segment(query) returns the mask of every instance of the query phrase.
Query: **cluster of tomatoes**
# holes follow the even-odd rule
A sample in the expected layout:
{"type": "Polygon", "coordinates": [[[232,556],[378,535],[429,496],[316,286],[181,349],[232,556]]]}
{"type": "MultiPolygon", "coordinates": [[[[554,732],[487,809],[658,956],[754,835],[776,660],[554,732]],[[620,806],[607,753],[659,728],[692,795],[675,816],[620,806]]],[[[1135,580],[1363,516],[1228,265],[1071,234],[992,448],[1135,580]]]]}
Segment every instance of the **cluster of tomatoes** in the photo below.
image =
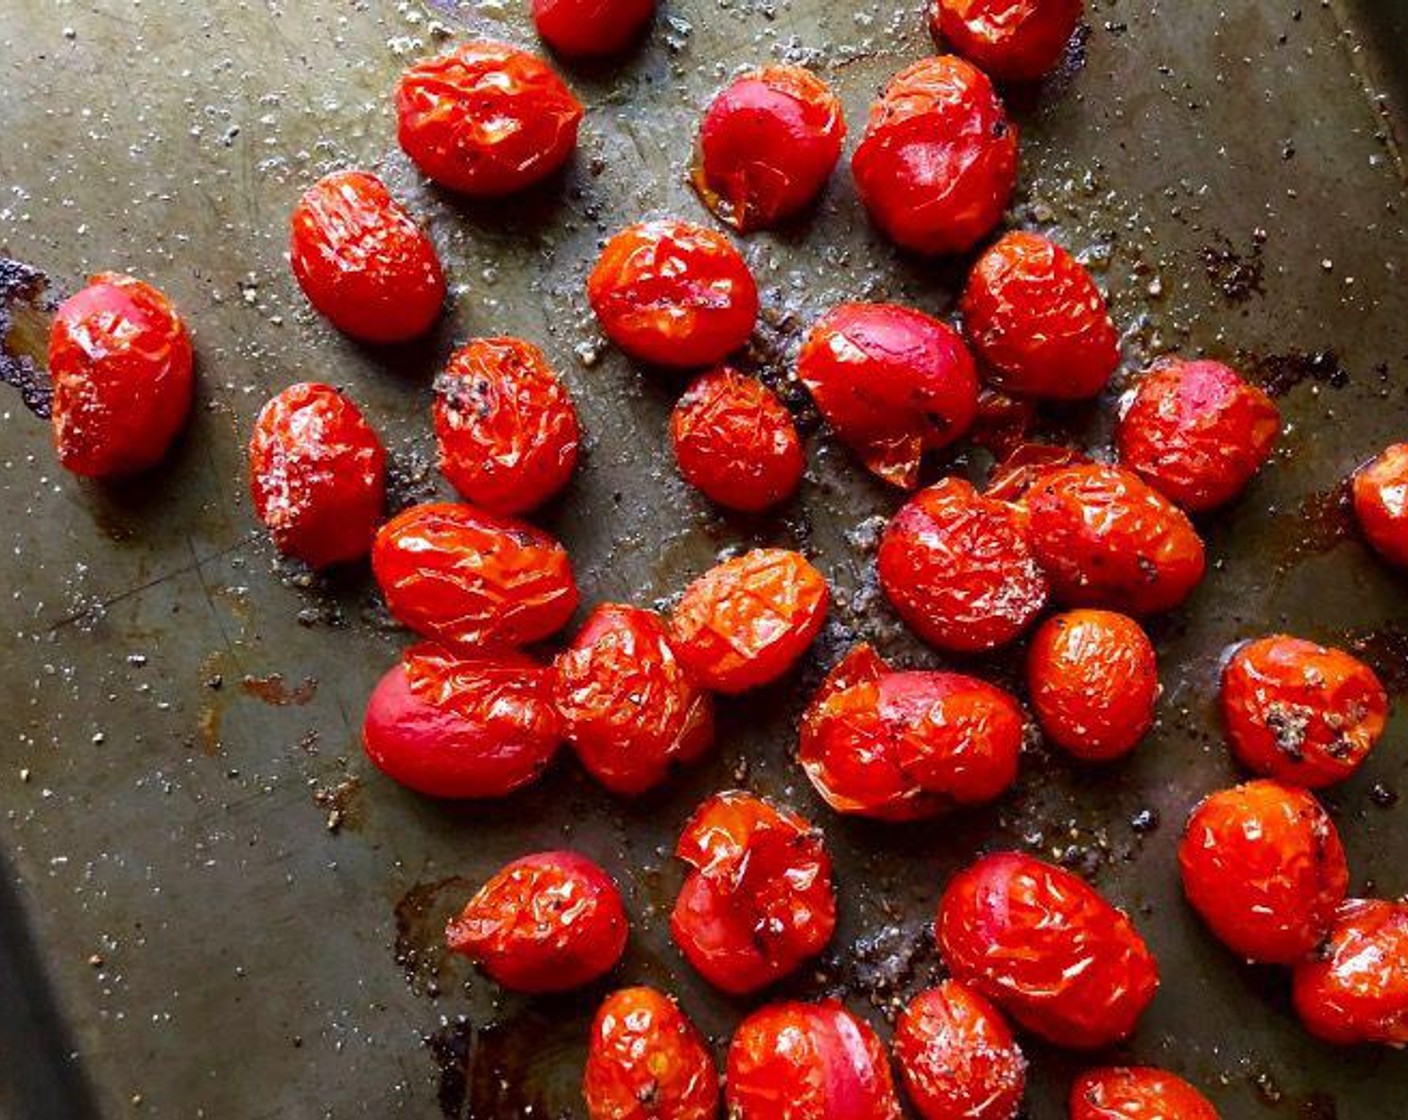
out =
{"type": "MultiPolygon", "coordinates": [[[[436,381],[432,419],[443,474],[464,501],[419,504],[385,520],[386,451],[357,406],[328,384],[294,384],[263,407],[249,447],[253,505],[279,549],[317,569],[369,558],[390,613],[422,638],[376,686],[363,725],[368,757],[396,781],[433,798],[500,798],[539,778],[565,742],[603,787],[625,796],[651,789],[712,746],[714,694],[738,694],[781,678],[805,654],[827,617],[828,582],[798,551],[754,548],[695,579],[668,615],[626,604],[600,604],[548,665],[522,650],[563,630],[580,605],[570,557],[560,542],[522,519],[560,490],[575,470],[581,428],[569,393],[540,349],[519,338],[478,338],[456,351],[436,381]]],[[[1046,739],[1083,761],[1108,763],[1133,751],[1153,723],[1160,689],[1154,650],[1138,619],[1179,607],[1204,577],[1204,547],[1191,517],[1233,501],[1270,456],[1281,426],[1275,404],[1234,370],[1213,361],[1167,360],[1146,374],[1123,402],[1110,463],[1072,449],[1017,441],[983,490],[954,476],[917,490],[888,522],[875,561],[883,595],[916,634],[943,652],[986,652],[1028,636],[1028,699],[1046,739]]],[[[1213,933],[1246,960],[1292,967],[1296,1008],[1312,1033],[1331,1042],[1408,1043],[1408,903],[1347,899],[1349,874],[1334,824],[1311,791],[1352,775],[1383,733],[1389,701],[1373,671],[1344,652],[1276,635],[1241,646],[1226,665],[1221,692],[1230,749],[1257,781],[1211,795],[1193,813],[1178,853],[1187,897],[1213,933]]],[[[1003,234],[976,258],[961,299],[961,331],[912,307],[848,303],[824,313],[802,341],[794,372],[835,434],[882,480],[914,491],[924,456],[973,432],[986,415],[1101,394],[1119,364],[1118,335],[1096,283],[1071,253],[1036,233],[1003,234]]],[[[1077,876],[1024,854],[992,853],[953,878],[938,904],[934,936],[950,977],[902,1010],[892,1046],[909,1097],[926,1120],[1011,1120],[1021,1106],[1026,1064],[1007,1020],[1058,1045],[1095,1050],[1129,1037],[1159,986],[1158,965],[1131,921],[1077,876]]],[[[608,239],[586,285],[591,306],[610,341],[643,364],[701,371],[677,403],[670,429],[681,475],[717,504],[755,512],[789,499],[804,473],[803,447],[786,406],[759,380],[725,364],[751,338],[761,301],[747,262],[725,235],[679,219],[638,223],[608,239]]],[[[1019,138],[990,79],[1030,81],[1057,63],[1081,15],[1081,0],[936,0],[934,33],[955,51],[902,70],[877,101],[850,167],[874,224],[902,247],[926,254],[968,252],[1000,221],[1016,177],[1019,138]]],[[[863,643],[844,656],[811,700],[800,723],[799,764],[837,813],[908,822],[999,797],[1015,781],[1028,719],[1017,697],[969,674],[896,669],[863,643]]],[[[705,980],[729,994],[755,993],[800,969],[829,943],[837,899],[821,831],[794,812],[738,790],[711,797],[684,826],[675,854],[689,868],[669,923],[680,952],[705,980]]],[[[58,310],[50,347],[55,441],[64,466],[89,477],[143,470],[162,458],[190,408],[193,351],[184,325],[162,293],[128,276],[100,275],[58,310]]],[[[573,154],[584,108],[545,61],[514,46],[476,41],[409,68],[396,91],[400,144],[429,179],[469,196],[503,195],[547,178],[573,154]]],[[[291,268],[311,303],[341,331],[375,344],[420,336],[442,313],[446,277],[431,239],[374,175],[344,170],[305,193],[292,216],[291,268]]],[[[741,233],[783,223],[813,203],[839,161],[846,129],[839,101],[819,77],[793,66],[769,66],[733,81],[709,106],[701,124],[695,186],[712,213],[741,233]]],[[[572,989],[609,973],[627,945],[629,917],[611,877],[581,854],[555,850],[515,860],[484,885],[447,930],[448,942],[504,987],[531,993],[572,989]]],[[[726,1097],[737,1120],[882,1120],[900,1115],[889,1059],[874,1030],[837,1003],[771,1003],[744,1020],[727,1051],[726,1097]]],[[[594,1120],[715,1117],[720,1085],[710,1048],[671,997],[645,987],[615,992],[597,1013],[583,1089],[594,1120]]],[[[1070,1099],[1073,1118],[1214,1118],[1212,1106],[1186,1082],[1156,1069],[1102,1069],[1080,1078],[1070,1099]]],[[[566,57],[607,56],[625,48],[653,14],[650,0],[533,0],[542,39],[566,57]]],[[[1394,446],[1355,474],[1352,502],[1367,541],[1392,564],[1408,565],[1408,445],[1394,446]]]]}

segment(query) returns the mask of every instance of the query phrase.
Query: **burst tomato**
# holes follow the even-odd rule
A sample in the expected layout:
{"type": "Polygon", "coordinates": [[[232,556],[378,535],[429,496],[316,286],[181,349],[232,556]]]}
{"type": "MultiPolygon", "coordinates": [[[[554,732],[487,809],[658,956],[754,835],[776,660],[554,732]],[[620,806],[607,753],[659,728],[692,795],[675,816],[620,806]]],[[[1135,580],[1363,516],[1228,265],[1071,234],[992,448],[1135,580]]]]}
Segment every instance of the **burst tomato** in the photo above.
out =
{"type": "Polygon", "coordinates": [[[583,1088],[589,1120],[716,1120],[720,1087],[715,1062],[704,1038],[672,998],[646,986],[616,991],[602,1003],[592,1024],[583,1088]]]}
{"type": "Polygon", "coordinates": [[[1187,1081],[1163,1070],[1145,1067],[1100,1068],[1086,1072],[1074,1084],[1070,1099],[1070,1120],[1219,1120],[1218,1114],[1210,1102],[1187,1081]]]}
{"type": "Polygon", "coordinates": [[[1391,446],[1355,473],[1352,483],[1353,508],[1360,528],[1372,547],[1385,559],[1395,565],[1408,567],[1408,442],[1391,446]]]}
{"type": "Polygon", "coordinates": [[[697,810],[680,837],[675,854],[693,869],[685,880],[671,916],[671,934],[684,955],[709,983],[734,995],[754,991],[794,971],[824,948],[835,927],[835,903],[830,864],[819,832],[801,817],[744,792],[732,791],[715,795],[697,810]]]}
{"type": "Polygon", "coordinates": [[[504,43],[475,41],[410,67],[401,77],[396,93],[399,144],[427,177],[453,190],[476,196],[496,196],[515,192],[542,180],[566,163],[575,149],[583,108],[565,84],[539,57],[504,43]]]}
{"type": "Polygon", "coordinates": [[[1083,0],[930,0],[929,17],[931,31],[941,50],[945,45],[999,79],[1011,81],[1034,81],[1049,72],[1059,63],[1083,13],[1083,0]]]}
{"type": "Polygon", "coordinates": [[[1018,442],[1011,445],[1004,458],[994,466],[983,493],[986,497],[1012,503],[1022,504],[1031,488],[1045,475],[1066,467],[1090,464],[1089,457],[1079,450],[1062,446],[1038,442],[1018,442]]]}
{"type": "Polygon", "coordinates": [[[159,463],[186,422],[193,394],[193,350],[186,327],[167,297],[143,281],[115,273],[101,273],[92,277],[87,286],[61,304],[51,325],[48,352],[48,372],[53,387],[52,418],[54,443],[61,466],[79,476],[98,477],[135,473],[159,463]]]}
{"type": "Polygon", "coordinates": [[[1297,966],[1294,976],[1294,1004],[1303,1023],[1315,1037],[1336,1044],[1378,1043],[1400,1048],[1408,1045],[1408,902],[1352,899],[1342,905],[1321,952],[1297,966]]]}
{"type": "Polygon", "coordinates": [[[1018,157],[1017,132],[986,74],[953,55],[919,61],[897,74],[873,109],[864,135],[852,159],[852,169],[860,197],[879,229],[902,247],[924,254],[961,253],[976,245],[1000,220],[1016,181],[1018,157]]]}
{"type": "Polygon", "coordinates": [[[1373,670],[1345,652],[1293,637],[1273,636],[1249,643],[1236,650],[1222,676],[1222,709],[1231,749],[1242,764],[1257,773],[1289,784],[1317,788],[1345,780],[1359,768],[1384,731],[1388,709],[1388,696],[1373,670]]]}
{"type": "Polygon", "coordinates": [[[953,877],[940,902],[936,929],[940,952],[951,973],[1003,1007],[1026,1028],[1058,1045],[1086,1049],[1106,1046],[1130,1036],[1159,984],[1157,964],[1129,919],[1078,877],[1063,869],[1015,852],[988,855],[953,877]]]}
{"type": "Polygon", "coordinates": [[[798,355],[797,376],[809,390],[824,418],[872,472],[894,485],[911,489],[917,485],[921,458],[928,451],[945,447],[967,433],[977,414],[978,384],[974,362],[958,334],[946,325],[916,310],[887,304],[845,304],[831,310],[814,325],[798,355]]]}
{"type": "Polygon", "coordinates": [[[655,12],[655,0],[530,0],[531,13],[538,34],[555,53],[570,59],[599,59],[619,55],[639,37],[655,12]]]}

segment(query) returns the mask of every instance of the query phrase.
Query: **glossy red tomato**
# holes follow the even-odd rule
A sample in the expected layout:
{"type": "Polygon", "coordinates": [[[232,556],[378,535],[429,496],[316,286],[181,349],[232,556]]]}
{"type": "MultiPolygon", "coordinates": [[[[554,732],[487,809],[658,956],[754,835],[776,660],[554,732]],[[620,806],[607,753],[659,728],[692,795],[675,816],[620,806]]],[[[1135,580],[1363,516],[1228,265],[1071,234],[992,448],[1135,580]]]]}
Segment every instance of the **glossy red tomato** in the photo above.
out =
{"type": "Polygon", "coordinates": [[[867,644],[855,647],[831,674],[811,702],[802,720],[799,758],[816,791],[838,812],[891,820],[910,820],[930,816],[950,806],[986,802],[999,796],[1015,781],[1024,734],[1024,719],[1018,703],[1004,691],[975,678],[951,672],[893,672],[867,644]]]}
{"type": "Polygon", "coordinates": [[[386,455],[380,440],[354,404],[330,385],[300,382],[284,390],[266,404],[257,419],[249,450],[250,486],[256,514],[269,529],[277,548],[317,569],[362,558],[370,551],[384,508],[386,455]]]}
{"type": "Polygon", "coordinates": [[[840,438],[854,450],[870,470],[892,484],[911,489],[917,485],[922,455],[963,437],[977,416],[978,382],[973,360],[957,333],[944,324],[913,309],[884,304],[845,304],[832,309],[814,325],[798,357],[797,376],[811,393],[821,413],[840,438]]]}
{"type": "Polygon", "coordinates": [[[694,182],[704,202],[719,218],[743,232],[776,225],[804,210],[819,196],[838,161],[846,131],[841,103],[824,81],[806,69],[790,65],[770,65],[736,79],[713,99],[701,125],[699,161],[694,182]]]}
{"type": "Polygon", "coordinates": [[[1074,1083],[1070,1100],[1070,1120],[1219,1120],[1218,1114],[1210,1102],[1187,1081],[1163,1070],[1145,1067],[1091,1069],[1074,1083]]]}
{"type": "Polygon", "coordinates": [[[951,879],[940,903],[936,931],[941,954],[952,975],[998,1003],[1026,1028],[1057,1045],[1083,1049],[1104,1047],[1129,1037],[1160,983],[1156,962],[1130,920],[1094,889],[1068,871],[1023,854],[1007,852],[984,857],[951,879]]]}
{"type": "Polygon", "coordinates": [[[1026,1079],[1026,1061],[1001,1013],[973,989],[955,980],[945,980],[936,987],[920,993],[903,1011],[896,1024],[893,1047],[909,1097],[924,1120],[1014,1120],[1021,1105],[1026,1079]]]}
{"type": "Polygon", "coordinates": [[[383,677],[369,700],[363,726],[363,744],[370,760],[392,779],[420,793],[441,799],[500,798],[534,781],[546,770],[562,741],[561,723],[553,705],[551,673],[515,650],[465,658],[434,644],[424,643],[407,650],[400,663],[383,677]]]}
{"type": "Polygon", "coordinates": [[[448,949],[468,957],[504,988],[530,993],[560,992],[588,984],[613,968],[623,954],[630,926],[618,889],[609,875],[588,858],[571,851],[550,851],[530,855],[509,863],[484,884],[446,929],[448,949]]]}
{"type": "Polygon", "coordinates": [[[1305,957],[1321,943],[1348,888],[1348,866],[1334,822],[1310,792],[1271,781],[1258,781],[1209,795],[1193,812],[1181,843],[1179,857],[1185,894],[1216,936],[1234,952],[1254,963],[1290,965],[1305,957]]]}
{"type": "Polygon", "coordinates": [[[1235,651],[1222,676],[1222,706],[1227,733],[1234,754],[1246,768],[1289,784],[1318,788],[1344,780],[1358,769],[1383,733],[1387,717],[1388,697],[1373,669],[1342,651],[1284,635],[1255,640],[1235,651]]]}
{"type": "Polygon", "coordinates": [[[675,854],[693,869],[684,882],[671,916],[671,934],[684,955],[708,982],[730,994],[753,992],[792,972],[823,949],[833,933],[836,919],[830,860],[823,847],[821,833],[801,817],[742,791],[729,791],[709,799],[696,811],[680,837],[675,854]]]}
{"type": "Polygon", "coordinates": [[[900,1120],[901,1112],[884,1046],[869,1025],[846,1010],[838,1001],[830,1000],[820,1003],[779,1002],[756,1011],[740,1024],[730,1045],[727,1066],[727,1098],[730,1120],[900,1120]]]}
{"type": "Polygon", "coordinates": [[[760,308],[757,287],[746,262],[729,240],[716,232],[683,221],[666,219],[632,225],[609,239],[588,279],[588,299],[607,337],[628,355],[646,363],[675,368],[697,368],[716,364],[749,342],[760,308]]]}
{"type": "Polygon", "coordinates": [[[1139,624],[1122,614],[1098,610],[1077,610],[1051,618],[1036,632],[1029,651],[1027,673],[1031,701],[1046,737],[1076,757],[1090,762],[1117,759],[1134,749],[1152,725],[1160,691],[1155,650],[1139,624]]]}
{"type": "Polygon", "coordinates": [[[944,649],[967,652],[991,649],[1013,640],[1031,624],[1047,602],[1048,586],[1027,539],[1025,520],[1018,507],[981,495],[965,480],[949,477],[915,495],[889,522],[879,545],[877,568],[881,589],[900,615],[925,641],[944,649]]]}
{"type": "Polygon", "coordinates": [[[1203,511],[1229,502],[1240,493],[1269,458],[1280,430],[1279,410],[1268,395],[1219,362],[1172,362],[1155,368],[1140,383],[1118,424],[1116,439],[1121,465],[1135,472],[1171,500],[1189,511],[1203,511]]]}
{"type": "Polygon", "coordinates": [[[1119,363],[1119,341],[1104,298],[1087,270],[1063,248],[1035,233],[1007,233],[981,256],[972,271],[961,301],[965,337],[984,363],[987,379],[1003,390],[1019,395],[1066,400],[1093,397],[1103,389],[1119,363]]]}
{"type": "Polygon", "coordinates": [[[193,350],[186,327],[167,297],[143,281],[115,273],[100,273],[91,278],[87,286],[61,304],[51,325],[47,368],[53,389],[52,418],[54,443],[61,466],[79,476],[98,477],[136,473],[159,463],[186,422],[193,394],[193,350]]]}
{"type": "Polygon", "coordinates": [[[1376,1043],[1401,1048],[1408,1044],[1408,902],[1352,899],[1341,905],[1327,941],[1316,955],[1298,965],[1294,975],[1294,1002],[1301,1020],[1313,1036],[1338,1045],[1376,1043]]]}
{"type": "Polygon", "coordinates": [[[1093,464],[1049,472],[1032,487],[1026,498],[1033,551],[1049,577],[1055,598],[1073,606],[1107,607],[1140,617],[1180,606],[1201,581],[1205,567],[1204,546],[1195,528],[1181,511],[1135,475],[1119,468],[1093,464]]]}
{"type": "Polygon", "coordinates": [[[942,56],[915,63],[898,74],[872,109],[866,131],[852,159],[852,170],[861,199],[878,227],[901,247],[925,254],[961,253],[972,248],[998,224],[1015,185],[1018,160],[1017,130],[985,73],[955,56],[942,56]]]}
{"type": "Polygon", "coordinates": [[[621,54],[639,38],[655,11],[655,0],[530,0],[531,13],[538,34],[555,53],[570,59],[601,59],[621,54]]]}
{"type": "Polygon", "coordinates": [[[1034,81],[1057,67],[1083,13],[1083,0],[931,0],[929,11],[930,30],[941,49],[946,46],[995,77],[1011,81],[1034,81]]]}
{"type": "Polygon", "coordinates": [[[570,646],[556,659],[556,697],[567,737],[587,770],[608,789],[621,794],[638,794],[664,781],[673,766],[694,760],[713,744],[712,698],[693,684],[672,650],[665,621],[654,612],[630,606],[607,604],[595,608],[570,646]]]}
{"type": "Polygon", "coordinates": [[[1037,481],[1047,474],[1066,467],[1090,464],[1088,456],[1076,449],[1047,443],[1022,441],[1011,445],[1005,457],[994,466],[983,493],[986,497],[1012,503],[1023,503],[1027,494],[1037,481]]]}
{"type": "Polygon", "coordinates": [[[704,1038],[671,997],[645,986],[614,991],[601,1005],[592,1024],[583,1088],[589,1120],[717,1120],[719,1081],[714,1059],[704,1038]]]}
{"type": "Polygon", "coordinates": [[[446,643],[463,646],[529,644],[551,635],[567,623],[577,606],[578,593],[569,558],[561,544],[546,533],[524,523],[461,504],[431,503],[412,507],[385,524],[377,534],[372,556],[373,571],[392,615],[409,628],[446,643]]]}
{"type": "Polygon", "coordinates": [[[480,41],[465,43],[447,53],[419,62],[405,71],[396,90],[399,144],[427,177],[453,190],[476,196],[498,196],[521,190],[547,177],[566,163],[575,149],[583,108],[567,86],[539,57],[504,43],[480,41]]]}
{"type": "Polygon", "coordinates": [[[440,316],[446,295],[446,282],[435,247],[424,230],[395,200],[378,177],[359,171],[339,171],[322,178],[305,192],[291,218],[290,262],[296,279],[313,306],[338,329],[351,336],[372,343],[398,343],[424,334],[440,316]]]}
{"type": "Polygon", "coordinates": [[[1395,565],[1408,567],[1408,442],[1391,446],[1354,474],[1352,485],[1353,506],[1359,526],[1373,548],[1385,559],[1395,565]]]}
{"type": "Polygon", "coordinates": [[[670,618],[675,653],[699,684],[713,691],[732,694],[767,685],[784,674],[806,651],[824,625],[830,594],[823,576],[799,553],[783,549],[766,548],[753,550],[713,567],[689,585],[670,618]]]}
{"type": "Polygon", "coordinates": [[[559,491],[570,478],[577,462],[579,431],[577,415],[568,392],[537,347],[516,338],[478,338],[455,352],[435,384],[434,425],[439,449],[440,469],[465,499],[493,512],[511,515],[533,509],[559,491]]]}

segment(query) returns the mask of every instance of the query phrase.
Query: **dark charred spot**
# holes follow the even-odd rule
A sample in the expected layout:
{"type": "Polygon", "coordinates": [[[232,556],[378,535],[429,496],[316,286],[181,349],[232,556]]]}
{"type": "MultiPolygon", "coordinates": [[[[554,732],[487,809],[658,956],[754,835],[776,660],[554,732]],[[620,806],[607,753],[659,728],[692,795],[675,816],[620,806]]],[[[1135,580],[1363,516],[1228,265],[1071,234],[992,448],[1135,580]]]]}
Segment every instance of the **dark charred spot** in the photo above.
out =
{"type": "Polygon", "coordinates": [[[1297,706],[1274,702],[1267,711],[1266,726],[1273,736],[1277,750],[1294,761],[1303,761],[1306,733],[1310,716],[1297,706]]]}
{"type": "Polygon", "coordinates": [[[1252,377],[1273,398],[1283,396],[1304,382],[1309,381],[1336,389],[1344,388],[1351,378],[1334,350],[1326,349],[1314,352],[1292,351],[1283,354],[1251,357],[1250,366],[1252,377]]]}
{"type": "Polygon", "coordinates": [[[49,280],[41,270],[16,260],[0,256],[0,381],[17,389],[26,408],[41,419],[48,419],[52,412],[52,386],[42,366],[47,349],[48,324],[54,303],[45,297],[49,280]]]}
{"type": "Polygon", "coordinates": [[[1263,240],[1254,237],[1250,248],[1244,252],[1237,251],[1228,239],[1222,238],[1220,243],[1204,246],[1201,253],[1205,272],[1210,282],[1229,303],[1238,304],[1246,302],[1254,295],[1264,294],[1264,263],[1262,257],[1263,240]]]}

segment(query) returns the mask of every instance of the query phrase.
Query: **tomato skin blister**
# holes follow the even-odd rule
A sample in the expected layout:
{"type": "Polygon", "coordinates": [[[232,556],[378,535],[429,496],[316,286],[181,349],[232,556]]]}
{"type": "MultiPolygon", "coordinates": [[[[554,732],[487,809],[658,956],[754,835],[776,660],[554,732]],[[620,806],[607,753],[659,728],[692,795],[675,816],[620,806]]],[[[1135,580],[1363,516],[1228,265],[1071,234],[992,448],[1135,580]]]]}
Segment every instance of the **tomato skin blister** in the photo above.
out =
{"type": "Polygon", "coordinates": [[[1053,70],[1061,61],[1084,12],[1083,0],[930,0],[929,19],[931,32],[940,49],[949,49],[966,58],[997,79],[1016,82],[1034,82],[1053,70]]]}
{"type": "Polygon", "coordinates": [[[1350,899],[1341,905],[1326,941],[1316,955],[1296,966],[1292,991],[1297,1012],[1310,1034],[1335,1045],[1380,1044],[1400,1049],[1408,1045],[1408,901],[1350,899]]]}
{"type": "Polygon", "coordinates": [[[582,1091],[590,1120],[716,1120],[720,1093],[717,1068],[706,1040],[671,997],[647,986],[614,991],[599,1007],[592,1025],[582,1091]]]}
{"type": "Polygon", "coordinates": [[[1210,1102],[1188,1082],[1166,1071],[1147,1067],[1101,1068],[1086,1072],[1073,1085],[1070,1100],[1070,1120],[1219,1120],[1218,1113],[1210,1102]]]}

